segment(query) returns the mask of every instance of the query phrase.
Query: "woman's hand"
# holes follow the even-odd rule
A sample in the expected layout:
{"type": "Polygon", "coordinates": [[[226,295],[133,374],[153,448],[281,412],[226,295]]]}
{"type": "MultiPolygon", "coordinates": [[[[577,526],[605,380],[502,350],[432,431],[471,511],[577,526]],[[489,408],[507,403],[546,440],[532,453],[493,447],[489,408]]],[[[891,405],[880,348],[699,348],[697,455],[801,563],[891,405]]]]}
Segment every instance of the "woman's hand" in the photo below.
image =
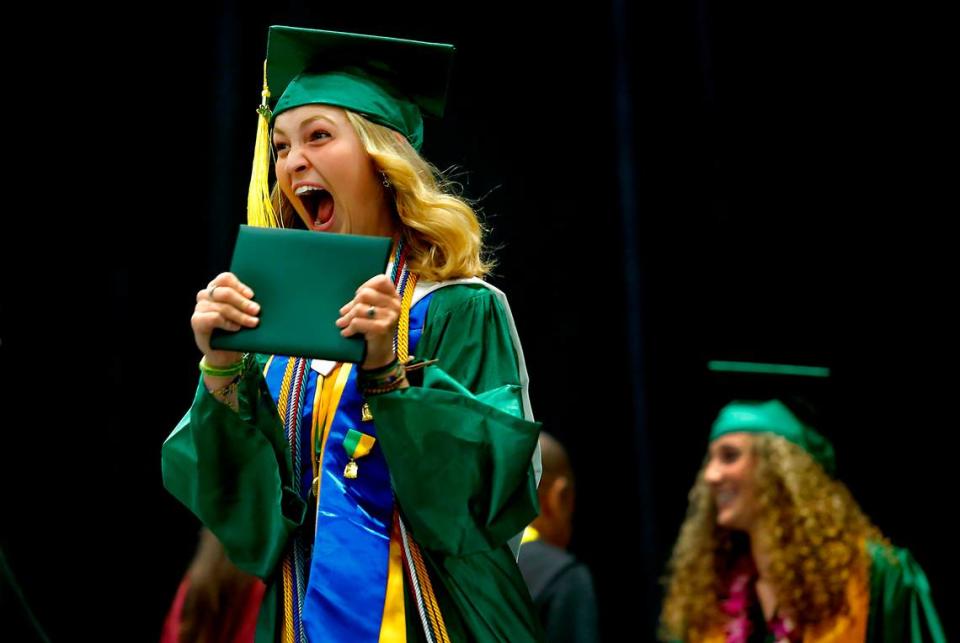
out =
{"type": "Polygon", "coordinates": [[[239,281],[235,275],[225,271],[212,280],[207,287],[197,293],[195,310],[191,318],[191,323],[196,344],[203,353],[207,364],[213,367],[225,367],[240,361],[242,354],[238,352],[213,350],[210,346],[210,338],[215,327],[230,331],[237,331],[244,327],[254,328],[258,323],[259,304],[251,300],[254,294],[251,289],[239,281]]]}
{"type": "Polygon", "coordinates": [[[400,314],[401,300],[391,280],[385,275],[376,275],[357,289],[355,297],[340,309],[341,317],[335,322],[344,337],[349,337],[359,333],[365,336],[367,350],[365,359],[361,367],[365,369],[372,369],[387,365],[395,359],[395,353],[393,343],[400,314]]]}

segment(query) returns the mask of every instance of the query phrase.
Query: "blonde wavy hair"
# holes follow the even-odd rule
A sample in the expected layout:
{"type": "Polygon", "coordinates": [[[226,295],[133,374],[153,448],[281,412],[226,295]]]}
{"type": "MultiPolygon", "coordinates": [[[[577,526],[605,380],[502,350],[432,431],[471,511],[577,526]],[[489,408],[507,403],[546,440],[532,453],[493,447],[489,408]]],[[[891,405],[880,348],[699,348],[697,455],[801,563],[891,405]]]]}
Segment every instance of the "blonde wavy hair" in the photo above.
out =
{"type": "MultiPolygon", "coordinates": [[[[486,231],[470,204],[456,194],[457,186],[420,155],[403,136],[391,129],[374,123],[349,110],[343,110],[378,171],[383,172],[391,184],[389,188],[403,238],[408,250],[408,259],[412,271],[422,279],[433,281],[485,276],[493,269],[494,261],[486,256],[483,240],[486,231]]],[[[284,226],[294,226],[297,217],[291,204],[283,199],[278,186],[274,185],[271,198],[274,211],[279,213],[284,226]]]]}
{"type": "MultiPolygon", "coordinates": [[[[756,464],[754,471],[760,533],[766,534],[771,555],[769,579],[776,589],[780,608],[793,616],[802,629],[847,612],[846,587],[852,575],[859,574],[865,580],[870,561],[863,542],[867,539],[890,546],[858,506],[846,486],[831,477],[800,447],[776,434],[753,434],[752,447],[756,464]]],[[[749,542],[745,534],[718,527],[716,506],[705,478],[706,461],[689,495],[689,507],[664,578],[667,589],[661,615],[661,640],[697,641],[723,625],[725,619],[718,604],[727,591],[731,569],[740,556],[749,555],[749,542]]]]}

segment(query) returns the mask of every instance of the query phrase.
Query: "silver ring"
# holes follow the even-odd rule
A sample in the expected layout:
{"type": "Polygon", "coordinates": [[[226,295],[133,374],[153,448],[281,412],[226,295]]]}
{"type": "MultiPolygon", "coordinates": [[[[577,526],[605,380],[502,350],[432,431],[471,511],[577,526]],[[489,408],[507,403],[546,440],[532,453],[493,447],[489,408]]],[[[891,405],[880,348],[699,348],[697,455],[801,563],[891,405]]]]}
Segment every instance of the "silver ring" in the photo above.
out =
{"type": "Polygon", "coordinates": [[[215,285],[209,288],[208,289],[208,296],[210,300],[214,300],[214,294],[215,290],[220,286],[216,285],[215,285]]]}
{"type": "Polygon", "coordinates": [[[366,312],[366,316],[371,319],[375,318],[376,310],[374,306],[370,306],[368,310],[366,312]]]}

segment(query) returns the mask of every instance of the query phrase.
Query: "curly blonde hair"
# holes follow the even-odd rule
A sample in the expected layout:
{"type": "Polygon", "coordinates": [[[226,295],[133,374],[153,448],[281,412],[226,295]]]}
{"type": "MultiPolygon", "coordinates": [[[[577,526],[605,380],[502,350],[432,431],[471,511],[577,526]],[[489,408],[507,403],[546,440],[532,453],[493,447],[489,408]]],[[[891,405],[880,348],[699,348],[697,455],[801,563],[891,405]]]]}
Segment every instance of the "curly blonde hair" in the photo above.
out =
{"type": "MultiPolygon", "coordinates": [[[[483,240],[486,231],[479,221],[476,213],[468,202],[455,194],[457,186],[423,158],[402,135],[389,128],[376,124],[349,110],[343,110],[377,169],[387,177],[395,213],[401,225],[401,233],[408,249],[408,260],[412,270],[423,279],[432,281],[485,276],[493,268],[494,262],[485,256],[483,240]]],[[[271,197],[274,211],[279,213],[284,226],[294,226],[297,218],[291,204],[283,199],[280,191],[275,184],[271,197]]]]}
{"type": "MultiPolygon", "coordinates": [[[[755,434],[751,443],[756,463],[754,473],[761,533],[765,535],[771,556],[769,579],[776,589],[780,608],[793,616],[802,629],[847,612],[846,591],[849,580],[855,573],[865,580],[870,560],[863,541],[868,540],[889,545],[878,530],[863,513],[844,484],[831,478],[801,447],[775,434],[755,434]]],[[[718,526],[716,506],[705,478],[706,461],[689,495],[689,507],[664,580],[667,590],[661,614],[661,640],[697,641],[725,623],[718,604],[727,591],[729,575],[737,559],[750,553],[747,535],[718,526]]]]}

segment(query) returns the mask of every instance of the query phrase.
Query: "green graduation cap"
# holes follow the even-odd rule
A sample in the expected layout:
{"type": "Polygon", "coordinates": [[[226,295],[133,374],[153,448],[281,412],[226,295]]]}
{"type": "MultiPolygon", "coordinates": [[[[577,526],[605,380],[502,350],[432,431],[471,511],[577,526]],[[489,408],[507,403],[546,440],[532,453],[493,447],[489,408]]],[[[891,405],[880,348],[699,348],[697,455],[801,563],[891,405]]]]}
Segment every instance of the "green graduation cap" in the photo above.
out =
{"type": "Polygon", "coordinates": [[[452,45],[366,35],[273,25],[269,30],[255,159],[248,199],[248,222],[252,225],[278,225],[270,201],[268,181],[269,171],[269,127],[276,114],[307,104],[327,104],[351,110],[374,122],[400,132],[417,151],[423,144],[423,114],[439,118],[443,116],[454,51],[452,45]]]}
{"type": "Polygon", "coordinates": [[[835,471],[835,453],[831,443],[808,423],[801,420],[784,400],[791,396],[782,393],[787,390],[795,391],[799,388],[798,379],[825,380],[829,375],[829,369],[822,367],[801,366],[747,362],[715,362],[708,362],[708,369],[716,373],[731,374],[741,380],[735,387],[741,393],[752,388],[752,400],[738,399],[728,403],[720,410],[712,426],[710,436],[711,441],[723,435],[740,432],[777,434],[801,447],[832,476],[835,471]],[[756,385],[758,381],[767,384],[761,388],[756,385]]]}
{"type": "Polygon", "coordinates": [[[274,26],[269,29],[266,69],[267,81],[272,95],[280,98],[272,106],[274,116],[291,108],[309,104],[326,104],[342,107],[360,113],[375,122],[400,132],[418,149],[422,146],[423,135],[422,112],[438,118],[443,115],[454,50],[452,45],[347,33],[281,26],[274,26]]]}

